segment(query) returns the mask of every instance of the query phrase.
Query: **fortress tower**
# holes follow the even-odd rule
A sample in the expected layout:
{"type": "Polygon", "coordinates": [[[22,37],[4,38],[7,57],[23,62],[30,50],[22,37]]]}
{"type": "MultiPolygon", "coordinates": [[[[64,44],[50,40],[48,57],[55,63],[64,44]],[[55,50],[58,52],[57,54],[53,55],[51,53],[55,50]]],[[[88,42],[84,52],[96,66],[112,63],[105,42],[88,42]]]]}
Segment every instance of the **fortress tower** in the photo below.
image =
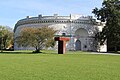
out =
{"type": "MultiPolygon", "coordinates": [[[[68,16],[58,16],[58,14],[54,14],[53,16],[44,16],[40,15],[37,17],[30,17],[28,16],[24,19],[19,20],[16,24],[14,29],[15,37],[19,36],[19,34],[22,28],[28,27],[32,27],[37,28],[43,27],[45,26],[52,27],[56,30],[57,30],[56,34],[55,34],[56,36],[64,34],[68,36],[69,38],[70,36],[70,40],[67,45],[67,49],[69,50],[73,50],[90,51],[98,51],[98,50],[102,52],[106,52],[107,51],[107,47],[106,44],[101,46],[96,42],[94,38],[96,33],[102,30],[103,26],[104,25],[100,25],[97,21],[96,23],[96,20],[92,18],[92,16],[75,15],[71,14],[68,16]]],[[[18,47],[16,43],[14,43],[14,49],[17,50],[30,49],[34,49],[31,47],[18,47]]],[[[55,49],[57,45],[58,44],[56,44],[55,49]]]]}

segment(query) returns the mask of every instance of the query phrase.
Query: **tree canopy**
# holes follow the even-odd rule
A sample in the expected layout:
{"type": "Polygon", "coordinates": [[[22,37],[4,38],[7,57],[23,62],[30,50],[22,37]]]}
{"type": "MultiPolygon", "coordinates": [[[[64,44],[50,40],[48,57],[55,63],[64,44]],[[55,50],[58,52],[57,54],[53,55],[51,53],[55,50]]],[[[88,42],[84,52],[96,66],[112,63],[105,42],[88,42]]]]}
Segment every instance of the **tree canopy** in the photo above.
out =
{"type": "Polygon", "coordinates": [[[99,8],[95,8],[92,13],[94,13],[98,20],[102,21],[100,22],[105,22],[105,25],[102,31],[103,32],[99,32],[96,37],[98,38],[101,44],[105,44],[103,43],[107,40],[108,51],[109,50],[112,48],[115,48],[112,50],[117,51],[118,49],[116,48],[120,48],[120,1],[118,0],[104,0],[102,4],[102,8],[98,9],[99,8]]]}
{"type": "Polygon", "coordinates": [[[10,30],[9,30],[7,26],[0,26],[0,49],[2,50],[3,49],[7,49],[5,48],[11,47],[11,44],[13,47],[13,32],[10,30]]]}
{"type": "Polygon", "coordinates": [[[15,41],[19,47],[33,47],[37,50],[34,51],[38,52],[44,48],[46,47],[50,47],[51,46],[52,48],[54,41],[54,39],[53,38],[56,31],[52,28],[48,27],[35,28],[31,28],[27,27],[25,29],[24,27],[21,31],[19,36],[15,38],[15,41]]]}

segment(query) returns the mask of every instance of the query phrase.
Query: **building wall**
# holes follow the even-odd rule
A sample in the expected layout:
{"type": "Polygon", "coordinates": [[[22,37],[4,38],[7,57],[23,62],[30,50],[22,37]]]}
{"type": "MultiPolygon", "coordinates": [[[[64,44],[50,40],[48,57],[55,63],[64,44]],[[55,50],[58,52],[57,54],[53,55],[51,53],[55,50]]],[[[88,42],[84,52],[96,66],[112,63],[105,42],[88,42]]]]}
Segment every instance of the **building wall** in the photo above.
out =
{"type": "MultiPolygon", "coordinates": [[[[62,33],[65,33],[67,35],[71,35],[70,40],[67,44],[67,49],[70,50],[77,50],[76,46],[78,46],[80,45],[80,50],[85,51],[97,51],[98,48],[96,42],[95,44],[94,38],[95,34],[99,31],[99,28],[97,24],[96,23],[95,19],[94,19],[90,16],[75,15],[65,16],[59,16],[56,14],[53,15],[55,16],[44,16],[40,15],[37,17],[31,17],[31,19],[28,15],[27,18],[19,20],[16,24],[15,27],[14,31],[15,33],[15,37],[19,36],[19,34],[22,28],[28,27],[32,27],[37,28],[43,27],[45,26],[52,27],[57,30],[58,30],[55,35],[62,35],[62,33]],[[78,45],[76,43],[76,42],[80,44],[78,45]]],[[[21,48],[17,47],[17,45],[15,42],[14,48],[15,50],[24,49],[33,49],[35,48],[26,47],[28,48],[19,47],[21,48]]],[[[105,46],[104,48],[103,46],[101,50],[105,51],[105,46]]],[[[57,48],[57,45],[54,47],[57,48]]]]}

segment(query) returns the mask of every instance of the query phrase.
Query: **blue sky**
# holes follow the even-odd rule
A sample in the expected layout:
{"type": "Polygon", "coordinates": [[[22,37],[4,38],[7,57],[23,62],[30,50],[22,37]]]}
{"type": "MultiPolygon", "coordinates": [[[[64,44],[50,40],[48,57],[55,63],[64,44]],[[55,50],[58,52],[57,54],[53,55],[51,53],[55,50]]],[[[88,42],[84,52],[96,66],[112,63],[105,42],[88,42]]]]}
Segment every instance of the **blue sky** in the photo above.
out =
{"type": "Polygon", "coordinates": [[[13,28],[14,28],[15,23],[19,20],[25,18],[27,16],[38,16],[40,14],[48,16],[46,15],[52,15],[57,13],[58,15],[62,15],[77,14],[90,15],[94,15],[91,12],[93,8],[98,7],[98,8],[101,7],[102,1],[104,0],[0,0],[0,25],[9,26],[13,28]]]}

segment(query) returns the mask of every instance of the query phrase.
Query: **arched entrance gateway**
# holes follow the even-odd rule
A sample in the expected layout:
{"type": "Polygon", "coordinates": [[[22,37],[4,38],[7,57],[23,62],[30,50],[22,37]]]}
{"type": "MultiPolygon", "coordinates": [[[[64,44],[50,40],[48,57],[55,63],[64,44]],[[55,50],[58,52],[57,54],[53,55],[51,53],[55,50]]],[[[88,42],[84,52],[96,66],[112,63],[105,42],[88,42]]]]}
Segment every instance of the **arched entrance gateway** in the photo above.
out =
{"type": "Polygon", "coordinates": [[[75,33],[75,39],[76,37],[75,46],[75,50],[88,50],[88,34],[87,30],[83,28],[80,28],[76,30],[75,33]]]}

